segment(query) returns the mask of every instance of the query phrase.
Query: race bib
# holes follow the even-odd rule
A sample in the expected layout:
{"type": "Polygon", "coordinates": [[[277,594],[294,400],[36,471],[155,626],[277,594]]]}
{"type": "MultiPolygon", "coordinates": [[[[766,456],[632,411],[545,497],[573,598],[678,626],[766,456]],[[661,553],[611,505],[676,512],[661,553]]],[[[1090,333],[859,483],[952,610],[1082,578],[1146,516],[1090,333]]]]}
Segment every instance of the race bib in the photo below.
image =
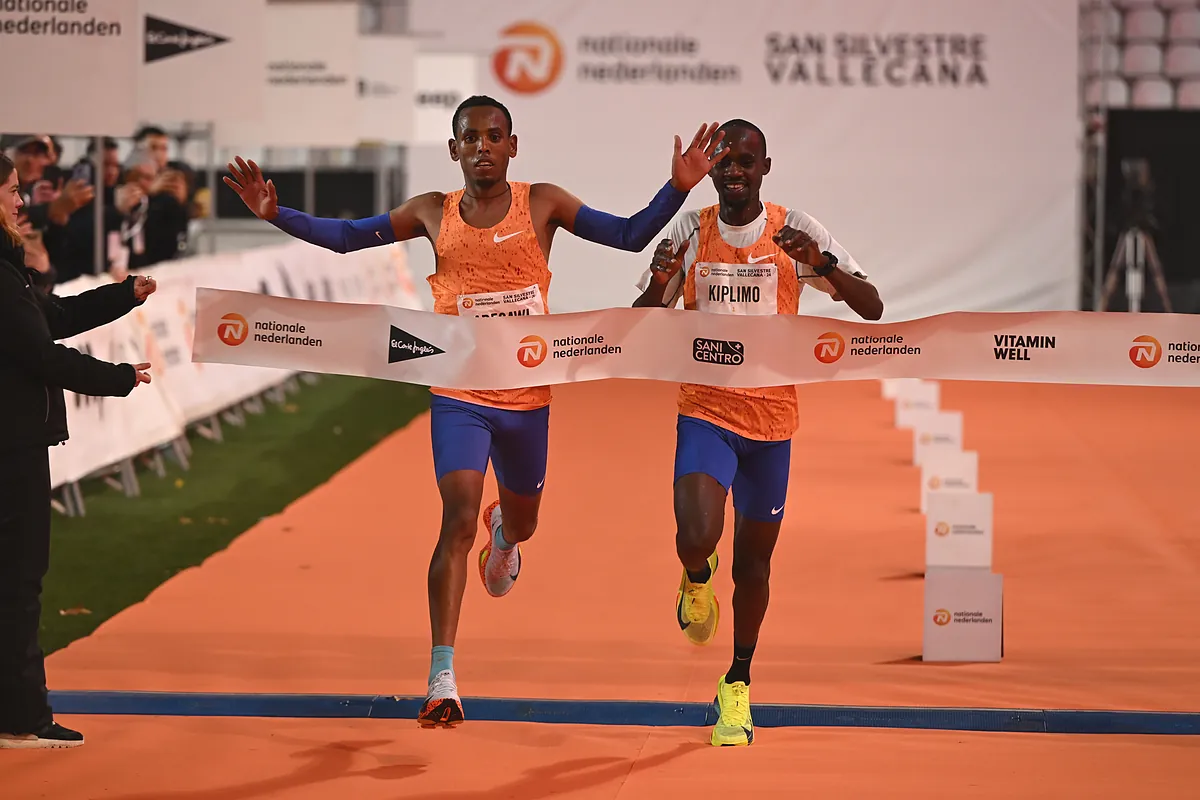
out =
{"type": "Polygon", "coordinates": [[[501,292],[481,293],[458,296],[458,312],[460,316],[475,317],[524,316],[544,314],[544,304],[539,285],[533,285],[523,289],[501,292]]]}
{"type": "Polygon", "coordinates": [[[712,313],[740,315],[773,315],[778,313],[777,293],[778,289],[778,273],[775,263],[749,264],[732,264],[702,263],[694,266],[697,307],[700,311],[712,313]]]}

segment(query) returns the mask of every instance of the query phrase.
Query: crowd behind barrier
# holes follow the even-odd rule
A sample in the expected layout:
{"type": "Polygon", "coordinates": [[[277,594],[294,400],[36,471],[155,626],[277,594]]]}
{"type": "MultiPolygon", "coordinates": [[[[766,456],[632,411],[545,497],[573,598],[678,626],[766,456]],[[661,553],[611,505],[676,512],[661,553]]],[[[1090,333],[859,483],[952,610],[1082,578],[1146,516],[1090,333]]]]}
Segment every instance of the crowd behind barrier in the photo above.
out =
{"type": "MultiPolygon", "coordinates": [[[[186,430],[279,387],[295,374],[286,370],[197,363],[192,360],[192,332],[197,287],[259,292],[304,299],[356,303],[381,303],[416,309],[421,307],[409,280],[403,245],[374,248],[343,256],[298,241],[228,254],[179,259],[140,272],[154,277],[159,289],[142,307],[119,321],[61,342],[109,362],[151,362],[153,382],[124,398],[95,398],[66,393],[70,441],[50,450],[52,485],[57,489],[181,440],[186,430]]],[[[66,297],[110,281],[112,277],[82,276],[55,287],[55,292],[66,297]]]]}
{"type": "Polygon", "coordinates": [[[133,133],[131,150],[122,158],[122,145],[115,138],[102,139],[101,174],[97,180],[95,161],[96,140],[91,140],[77,160],[72,161],[65,150],[66,141],[47,134],[4,134],[0,143],[16,164],[23,204],[18,221],[24,235],[29,265],[39,272],[41,288],[47,289],[98,272],[112,272],[115,276],[186,256],[191,249],[193,222],[209,216],[209,191],[198,187],[195,170],[187,163],[171,158],[171,138],[164,129],[148,125],[133,133]],[[103,225],[99,259],[96,253],[96,191],[102,191],[103,225]]]}

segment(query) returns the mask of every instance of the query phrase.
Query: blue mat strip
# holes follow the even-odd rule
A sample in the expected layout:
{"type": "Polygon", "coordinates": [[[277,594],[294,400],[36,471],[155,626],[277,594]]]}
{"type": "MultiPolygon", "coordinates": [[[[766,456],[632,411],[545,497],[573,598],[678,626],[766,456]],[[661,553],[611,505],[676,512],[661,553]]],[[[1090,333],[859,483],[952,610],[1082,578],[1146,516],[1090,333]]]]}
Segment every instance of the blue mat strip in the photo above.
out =
{"type": "MultiPolygon", "coordinates": [[[[818,705],[754,705],[754,721],[758,727],[833,727],[922,729],[962,731],[1085,734],[1200,735],[1200,713],[1116,711],[824,706],[818,705]]],[[[414,719],[423,698],[361,695],[182,693],[81,691],[51,691],[51,702],[57,714],[252,717],[414,719]]],[[[486,721],[635,726],[710,726],[716,721],[712,704],[659,702],[488,698],[463,698],[468,720],[486,721]]]]}

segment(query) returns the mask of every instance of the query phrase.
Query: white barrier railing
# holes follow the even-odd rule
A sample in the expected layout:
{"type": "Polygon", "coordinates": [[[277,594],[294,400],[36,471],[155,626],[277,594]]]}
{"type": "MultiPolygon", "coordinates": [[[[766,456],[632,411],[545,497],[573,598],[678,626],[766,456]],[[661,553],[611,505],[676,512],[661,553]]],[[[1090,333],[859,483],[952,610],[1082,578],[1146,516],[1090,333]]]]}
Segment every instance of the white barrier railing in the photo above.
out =
{"type": "MultiPolygon", "coordinates": [[[[236,253],[192,258],[162,263],[144,271],[155,278],[159,289],[141,308],[113,323],[61,342],[108,362],[151,362],[153,383],[137,387],[127,398],[97,398],[66,393],[70,439],[66,444],[50,449],[52,484],[56,489],[180,438],[188,425],[196,424],[280,385],[295,373],[289,370],[200,363],[193,360],[192,346],[197,288],[227,289],[315,300],[421,307],[408,276],[402,244],[340,256],[298,241],[236,253]]],[[[108,282],[107,278],[85,276],[56,287],[56,293],[67,297],[108,282]]]]}

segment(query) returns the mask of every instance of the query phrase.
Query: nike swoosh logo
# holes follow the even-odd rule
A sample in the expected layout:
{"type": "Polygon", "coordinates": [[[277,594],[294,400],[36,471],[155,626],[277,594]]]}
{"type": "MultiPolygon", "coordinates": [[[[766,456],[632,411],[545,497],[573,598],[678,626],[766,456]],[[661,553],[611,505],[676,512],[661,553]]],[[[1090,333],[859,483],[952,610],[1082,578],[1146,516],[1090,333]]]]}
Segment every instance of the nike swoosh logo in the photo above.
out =
{"type": "Polygon", "coordinates": [[[772,253],[768,255],[759,257],[752,257],[748,259],[748,263],[758,263],[772,259],[775,257],[772,253]]]}
{"type": "Polygon", "coordinates": [[[777,515],[782,511],[784,507],[780,507],[778,508],[774,508],[770,511],[772,515],[777,515]]]}
{"type": "Polygon", "coordinates": [[[498,233],[494,234],[493,239],[495,243],[500,243],[506,240],[514,237],[520,235],[524,231],[518,231],[501,237],[498,233]]]}
{"type": "Polygon", "coordinates": [[[544,483],[544,479],[538,483],[536,488],[540,490],[543,487],[544,483]]]}

